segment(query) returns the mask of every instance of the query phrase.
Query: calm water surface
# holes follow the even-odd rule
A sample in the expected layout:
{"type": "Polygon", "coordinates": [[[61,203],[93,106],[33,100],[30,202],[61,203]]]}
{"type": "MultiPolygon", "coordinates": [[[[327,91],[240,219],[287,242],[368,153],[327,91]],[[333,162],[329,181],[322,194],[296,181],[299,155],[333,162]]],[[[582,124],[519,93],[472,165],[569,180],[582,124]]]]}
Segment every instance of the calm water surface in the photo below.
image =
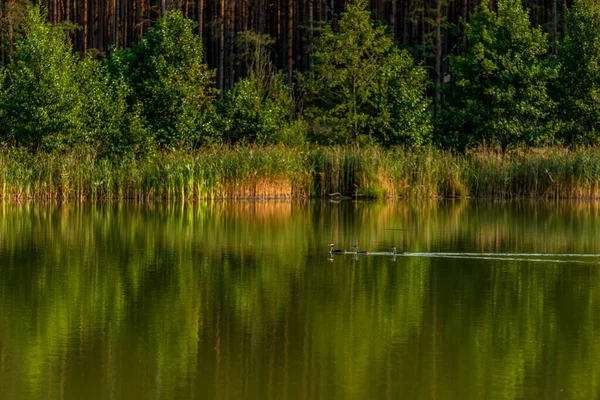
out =
{"type": "Polygon", "coordinates": [[[454,202],[321,202],[287,203],[252,202],[197,204],[0,204],[0,399],[591,399],[600,398],[600,254],[600,203],[458,201],[454,202]],[[329,256],[327,244],[332,241],[346,250],[356,243],[363,250],[386,252],[394,245],[407,255],[329,256]]]}

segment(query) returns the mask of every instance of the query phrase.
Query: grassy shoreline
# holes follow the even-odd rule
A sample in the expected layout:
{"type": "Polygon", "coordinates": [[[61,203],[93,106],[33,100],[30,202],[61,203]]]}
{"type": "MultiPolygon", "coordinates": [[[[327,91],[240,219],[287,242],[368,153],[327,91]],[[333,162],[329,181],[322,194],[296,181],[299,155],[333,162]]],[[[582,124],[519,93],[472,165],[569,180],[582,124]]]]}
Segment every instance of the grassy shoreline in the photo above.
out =
{"type": "Polygon", "coordinates": [[[160,153],[144,158],[100,159],[90,150],[73,151],[65,154],[49,153],[32,154],[13,151],[0,151],[0,199],[159,199],[176,200],[229,199],[277,199],[327,197],[336,193],[349,196],[384,198],[417,197],[563,198],[592,199],[600,198],[600,148],[579,149],[549,148],[513,152],[505,154],[483,149],[463,155],[431,148],[420,151],[374,147],[316,147],[294,148],[277,146],[273,147],[212,147],[184,153],[160,153]]]}

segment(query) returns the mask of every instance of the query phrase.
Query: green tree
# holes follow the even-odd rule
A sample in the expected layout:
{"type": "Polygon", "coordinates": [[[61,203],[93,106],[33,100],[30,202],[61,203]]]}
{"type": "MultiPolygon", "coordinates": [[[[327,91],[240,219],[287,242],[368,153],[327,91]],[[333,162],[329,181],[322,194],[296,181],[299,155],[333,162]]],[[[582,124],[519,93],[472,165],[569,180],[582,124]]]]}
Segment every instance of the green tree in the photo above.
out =
{"type": "Polygon", "coordinates": [[[519,143],[536,144],[552,141],[558,126],[552,119],[555,106],[548,93],[548,83],[557,77],[558,71],[546,58],[548,45],[546,36],[540,28],[531,28],[527,11],[522,6],[520,0],[499,0],[497,13],[489,10],[486,1],[482,2],[471,16],[471,21],[466,30],[467,41],[462,54],[451,58],[451,72],[453,83],[441,114],[441,141],[462,148],[478,143],[485,142],[500,145],[503,149],[519,143]]]}
{"type": "Polygon", "coordinates": [[[428,144],[431,140],[432,130],[431,114],[427,111],[430,101],[426,94],[426,84],[427,74],[425,69],[414,65],[414,60],[408,52],[393,49],[383,61],[381,70],[376,79],[377,88],[373,100],[374,108],[369,129],[369,135],[382,144],[389,145],[405,144],[416,147],[428,144]]]}
{"type": "Polygon", "coordinates": [[[152,135],[159,145],[170,148],[190,146],[201,142],[215,140],[217,135],[211,123],[214,112],[213,104],[217,91],[211,87],[214,75],[203,62],[203,51],[201,38],[193,32],[194,22],[183,17],[180,11],[172,11],[165,14],[147,33],[140,42],[127,49],[114,51],[111,57],[111,71],[115,76],[123,75],[132,91],[128,102],[132,109],[139,107],[142,116],[147,122],[152,135]]]}
{"type": "Polygon", "coordinates": [[[15,38],[14,50],[0,77],[0,136],[3,141],[18,145],[26,146],[34,150],[60,148],[78,141],[84,134],[84,109],[77,78],[78,56],[73,53],[63,26],[56,26],[47,22],[46,15],[39,7],[31,7],[26,11],[23,23],[23,35],[15,38]]]}
{"type": "Polygon", "coordinates": [[[318,140],[333,143],[344,143],[375,140],[387,144],[420,144],[427,141],[431,133],[430,117],[426,109],[429,103],[425,95],[426,82],[424,68],[415,66],[410,54],[397,48],[383,26],[375,26],[370,17],[367,0],[355,0],[342,15],[338,29],[334,31],[331,26],[326,26],[324,32],[316,41],[313,70],[309,72],[306,85],[310,104],[306,113],[312,124],[312,129],[318,140]]]}
{"type": "Polygon", "coordinates": [[[249,76],[238,81],[219,104],[219,112],[223,126],[222,130],[225,140],[232,142],[247,141],[261,144],[288,141],[285,134],[289,131],[290,123],[288,118],[292,104],[289,87],[285,84],[283,77],[273,66],[270,60],[269,46],[275,42],[267,35],[257,34],[251,31],[247,31],[240,34],[240,44],[243,51],[243,56],[249,76]]]}
{"type": "Polygon", "coordinates": [[[130,108],[126,102],[131,93],[131,88],[127,85],[123,76],[109,74],[106,63],[95,59],[92,54],[79,63],[77,77],[86,112],[84,116],[84,125],[87,132],[88,145],[94,146],[99,156],[107,156],[124,155],[130,153],[145,153],[152,144],[151,138],[147,133],[147,125],[140,113],[139,107],[130,108]]]}
{"type": "Polygon", "coordinates": [[[600,2],[593,0],[577,0],[570,9],[567,22],[568,27],[565,39],[558,47],[558,59],[561,66],[561,74],[555,86],[554,94],[560,105],[560,114],[564,123],[561,138],[568,144],[597,144],[600,134],[600,46],[600,2]]]}

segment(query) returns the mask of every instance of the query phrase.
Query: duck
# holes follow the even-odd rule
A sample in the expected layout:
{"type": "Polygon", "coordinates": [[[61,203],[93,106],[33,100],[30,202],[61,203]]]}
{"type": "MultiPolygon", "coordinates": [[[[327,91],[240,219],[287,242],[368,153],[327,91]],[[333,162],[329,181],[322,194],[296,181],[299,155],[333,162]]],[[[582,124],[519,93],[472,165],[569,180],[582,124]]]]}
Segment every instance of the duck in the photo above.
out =
{"type": "Polygon", "coordinates": [[[355,249],[355,253],[358,254],[363,255],[367,255],[371,253],[364,251],[360,252],[357,245],[353,245],[355,246],[351,246],[355,249]]]}
{"type": "Polygon", "coordinates": [[[347,253],[343,250],[334,250],[334,243],[330,243],[329,245],[330,249],[330,254],[344,254],[347,253]]]}
{"type": "Polygon", "coordinates": [[[398,252],[396,251],[396,247],[394,247],[396,246],[392,247],[392,253],[395,257],[395,255],[401,255],[406,253],[403,252],[398,252]]]}

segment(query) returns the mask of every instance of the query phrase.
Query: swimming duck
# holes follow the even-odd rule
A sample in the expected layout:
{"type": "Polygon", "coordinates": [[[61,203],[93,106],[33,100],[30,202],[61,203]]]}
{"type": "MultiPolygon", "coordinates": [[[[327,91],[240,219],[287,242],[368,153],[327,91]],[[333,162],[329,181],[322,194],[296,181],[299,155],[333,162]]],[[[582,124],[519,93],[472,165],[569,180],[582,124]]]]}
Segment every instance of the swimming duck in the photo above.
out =
{"type": "Polygon", "coordinates": [[[397,255],[401,255],[406,253],[403,252],[398,252],[396,251],[396,247],[394,247],[396,246],[392,247],[392,252],[394,256],[397,255]]]}
{"type": "Polygon", "coordinates": [[[329,245],[330,249],[330,254],[343,254],[346,252],[343,250],[334,250],[334,243],[330,243],[329,245]]]}
{"type": "Polygon", "coordinates": [[[368,252],[363,251],[361,252],[359,251],[358,246],[354,245],[355,246],[351,246],[355,249],[355,252],[356,254],[367,255],[370,253],[368,252]]]}

